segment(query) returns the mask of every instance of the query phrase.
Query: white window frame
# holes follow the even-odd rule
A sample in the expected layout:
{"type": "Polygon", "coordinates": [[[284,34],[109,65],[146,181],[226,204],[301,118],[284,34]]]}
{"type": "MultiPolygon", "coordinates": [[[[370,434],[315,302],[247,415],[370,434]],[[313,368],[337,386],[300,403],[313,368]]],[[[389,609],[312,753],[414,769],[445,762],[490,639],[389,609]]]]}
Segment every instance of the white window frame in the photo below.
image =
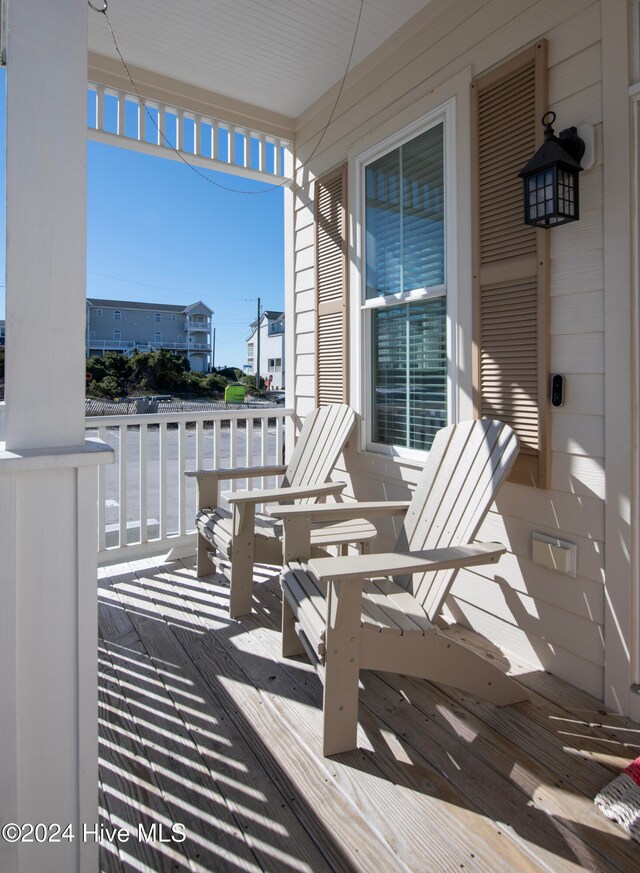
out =
{"type": "Polygon", "coordinates": [[[447,350],[449,358],[447,381],[448,423],[473,416],[473,400],[471,364],[472,293],[471,254],[472,241],[471,228],[470,92],[471,70],[465,69],[355,144],[349,152],[348,166],[351,239],[350,276],[350,402],[362,415],[366,426],[361,429],[359,450],[384,455],[396,460],[423,463],[428,451],[376,443],[371,438],[373,413],[371,351],[371,310],[379,307],[430,299],[447,294],[447,350]],[[441,121],[444,125],[445,242],[445,285],[366,300],[365,219],[365,169],[367,165],[423,133],[441,121]]]}
{"type": "Polygon", "coordinates": [[[121,310],[114,310],[113,317],[114,320],[116,320],[120,321],[121,319],[121,310]]]}
{"type": "Polygon", "coordinates": [[[161,313],[156,312],[155,315],[155,322],[157,323],[161,323],[162,319],[161,313]]]}

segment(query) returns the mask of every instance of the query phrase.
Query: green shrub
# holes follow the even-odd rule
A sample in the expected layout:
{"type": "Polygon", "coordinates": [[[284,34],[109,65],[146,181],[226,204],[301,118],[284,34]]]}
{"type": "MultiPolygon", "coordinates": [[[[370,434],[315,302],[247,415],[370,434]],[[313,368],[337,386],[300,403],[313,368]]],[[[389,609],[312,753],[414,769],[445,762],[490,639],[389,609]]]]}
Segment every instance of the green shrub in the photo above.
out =
{"type": "Polygon", "coordinates": [[[243,375],[243,371],[240,368],[226,367],[216,370],[216,374],[221,376],[228,381],[233,382],[240,381],[243,375]]]}
{"type": "MultiPolygon", "coordinates": [[[[244,375],[240,380],[240,382],[248,387],[256,389],[256,380],[255,376],[251,375],[244,375]]],[[[260,377],[259,382],[259,388],[260,390],[264,389],[265,381],[263,377],[260,377]]]]}
{"type": "Polygon", "coordinates": [[[226,386],[227,386],[228,382],[224,377],[217,373],[212,373],[207,375],[206,375],[203,381],[207,393],[216,396],[222,395],[226,386]]]}
{"type": "Polygon", "coordinates": [[[94,396],[105,397],[116,397],[121,395],[120,386],[118,380],[112,376],[107,376],[99,382],[92,383],[92,392],[94,396]]]}

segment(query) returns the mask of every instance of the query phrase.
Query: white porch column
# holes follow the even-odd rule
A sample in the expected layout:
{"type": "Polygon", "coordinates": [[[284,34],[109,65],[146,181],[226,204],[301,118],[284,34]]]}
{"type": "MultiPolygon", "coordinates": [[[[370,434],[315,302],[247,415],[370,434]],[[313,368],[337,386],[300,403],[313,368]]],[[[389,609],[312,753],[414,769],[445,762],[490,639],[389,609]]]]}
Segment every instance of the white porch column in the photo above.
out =
{"type": "Polygon", "coordinates": [[[74,0],[9,0],[7,54],[7,230],[6,331],[6,443],[8,449],[82,444],[84,437],[84,400],[86,244],[87,3],[74,0]]]}
{"type": "Polygon", "coordinates": [[[94,824],[97,815],[96,512],[96,465],[112,459],[112,452],[100,442],[85,442],[84,431],[87,13],[87,0],[9,0],[7,54],[7,283],[6,401],[3,418],[5,442],[0,450],[0,823],[71,825],[61,842],[12,843],[0,838],[0,869],[5,873],[77,873],[97,870],[97,844],[82,841],[82,823],[94,824]]]}

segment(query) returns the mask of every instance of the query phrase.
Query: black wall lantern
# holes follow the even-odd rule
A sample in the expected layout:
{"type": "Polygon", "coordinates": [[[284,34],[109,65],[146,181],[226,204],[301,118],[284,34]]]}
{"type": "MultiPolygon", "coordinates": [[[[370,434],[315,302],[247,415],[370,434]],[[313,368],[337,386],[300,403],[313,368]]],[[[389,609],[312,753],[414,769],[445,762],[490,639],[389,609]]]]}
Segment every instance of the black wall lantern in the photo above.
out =
{"type": "Polygon", "coordinates": [[[556,137],[551,125],[555,122],[556,116],[554,112],[547,112],[542,119],[542,123],[545,127],[544,142],[535,154],[518,175],[523,179],[525,216],[525,223],[546,229],[579,219],[579,188],[578,175],[581,171],[580,161],[585,151],[585,143],[578,135],[576,126],[564,130],[556,137]]]}

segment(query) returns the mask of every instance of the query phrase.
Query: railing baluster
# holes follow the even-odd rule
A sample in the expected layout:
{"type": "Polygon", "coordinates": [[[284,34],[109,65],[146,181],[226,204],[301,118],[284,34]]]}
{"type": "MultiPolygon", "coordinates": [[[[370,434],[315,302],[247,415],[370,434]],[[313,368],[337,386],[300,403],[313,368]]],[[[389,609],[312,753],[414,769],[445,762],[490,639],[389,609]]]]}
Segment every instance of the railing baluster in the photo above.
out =
{"type": "Polygon", "coordinates": [[[182,537],[186,532],[185,480],[184,471],[186,467],[185,463],[186,455],[186,445],[187,433],[185,421],[180,421],[178,435],[178,532],[182,537]]]}
{"type": "Polygon", "coordinates": [[[175,149],[179,151],[184,149],[184,144],[185,140],[184,133],[184,110],[176,109],[176,138],[175,149]]]}
{"type": "Polygon", "coordinates": [[[229,125],[228,132],[229,140],[228,161],[231,165],[235,163],[235,126],[229,125]]]}
{"type": "Polygon", "coordinates": [[[262,132],[230,124],[222,119],[208,118],[188,109],[174,108],[152,100],[148,104],[144,96],[123,91],[116,91],[102,84],[90,82],[88,88],[90,99],[95,101],[95,118],[92,104],[89,108],[88,128],[94,139],[108,142],[110,137],[121,137],[151,146],[156,146],[184,152],[186,147],[185,126],[185,116],[194,122],[193,147],[187,152],[200,159],[197,164],[202,164],[202,159],[225,162],[245,170],[250,177],[260,174],[290,177],[293,167],[292,143],[288,140],[276,139],[262,132]],[[105,128],[105,117],[107,105],[105,92],[117,98],[117,122],[115,130],[105,128]],[[136,108],[137,116],[127,130],[127,102],[136,108]],[[167,134],[167,112],[175,122],[175,139],[167,134]],[[274,148],[274,166],[267,171],[267,147],[274,148]],[[220,139],[221,130],[227,142],[226,154],[221,158],[220,139]],[[252,154],[252,140],[256,141],[257,147],[255,161],[252,154]],[[203,131],[203,124],[210,125],[210,142],[207,130],[203,131]],[[155,111],[147,114],[147,104],[155,111]]]}
{"type": "Polygon", "coordinates": [[[126,424],[119,425],[119,455],[118,459],[119,463],[119,545],[122,547],[127,545],[127,453],[127,439],[128,429],[126,424]]]}
{"type": "Polygon", "coordinates": [[[147,118],[146,107],[144,101],[139,101],[138,106],[138,138],[140,142],[144,142],[146,138],[146,132],[147,118]]]}
{"type": "MultiPolygon", "coordinates": [[[[237,466],[237,419],[234,418],[230,420],[229,437],[229,465],[232,469],[237,466]]],[[[238,488],[238,479],[234,479],[230,481],[230,490],[235,492],[238,488]]]]}
{"type": "Polygon", "coordinates": [[[219,155],[219,144],[218,140],[219,132],[219,125],[216,120],[212,120],[211,139],[211,159],[217,159],[219,155]]]}
{"type": "Polygon", "coordinates": [[[166,421],[159,423],[159,530],[159,536],[160,540],[164,540],[167,535],[167,442],[168,426],[166,421]]]}
{"type": "Polygon", "coordinates": [[[167,138],[166,137],[166,105],[160,104],[158,108],[158,145],[166,147],[167,138]]]}
{"type": "MultiPolygon", "coordinates": [[[[103,552],[106,547],[106,474],[105,465],[98,465],[98,551],[103,552]]],[[[98,438],[104,442],[108,442],[107,435],[107,427],[98,427],[98,438]]]]}
{"type": "Polygon", "coordinates": [[[99,85],[96,87],[97,105],[96,109],[97,111],[97,130],[104,131],[104,113],[105,91],[104,86],[99,85]]]}
{"type": "Polygon", "coordinates": [[[198,420],[196,424],[196,445],[195,468],[198,470],[204,468],[204,423],[202,420],[198,420]]]}
{"type": "MultiPolygon", "coordinates": [[[[260,462],[262,466],[269,465],[270,461],[269,454],[269,442],[268,419],[263,418],[261,422],[261,457],[260,462]]],[[[261,477],[261,488],[266,489],[268,486],[268,482],[265,477],[261,477]]]]}
{"type": "Polygon", "coordinates": [[[221,465],[221,445],[222,433],[221,420],[217,419],[214,423],[214,437],[213,460],[213,469],[219,469],[221,465]]]}
{"type": "Polygon", "coordinates": [[[249,129],[245,129],[243,137],[244,141],[243,148],[243,161],[242,166],[246,168],[250,166],[251,156],[251,132],[249,129]]]}
{"type": "MultiPolygon", "coordinates": [[[[253,466],[253,429],[254,419],[252,415],[246,421],[246,433],[245,456],[245,466],[249,467],[253,466]]],[[[247,484],[248,490],[252,490],[254,481],[253,479],[248,479],[247,484]]]]}
{"type": "Polygon", "coordinates": [[[274,142],[274,147],[275,151],[274,156],[274,175],[282,175],[281,146],[281,141],[277,139],[274,142]]]}
{"type": "Polygon", "coordinates": [[[276,455],[275,464],[284,464],[284,417],[276,419],[276,455]]]}
{"type": "Polygon", "coordinates": [[[118,118],[117,127],[118,135],[125,136],[126,124],[126,94],[123,92],[118,92],[118,118]]]}
{"type": "MultiPolygon", "coordinates": [[[[183,547],[192,542],[194,513],[186,505],[187,494],[191,496],[193,486],[185,482],[183,475],[186,466],[202,469],[210,466],[212,454],[214,467],[223,469],[229,466],[281,463],[282,457],[282,423],[291,411],[271,408],[267,410],[202,412],[198,413],[164,413],[135,416],[122,414],[86,418],[86,427],[92,434],[97,430],[99,437],[117,448],[116,469],[101,467],[98,473],[98,544],[100,559],[127,560],[129,554],[141,555],[155,553],[160,548],[183,547]],[[139,502],[140,534],[135,543],[128,543],[129,503],[137,515],[139,502]],[[120,507],[114,532],[120,545],[113,545],[107,534],[107,523],[114,519],[114,513],[107,505],[107,500],[120,507]],[[177,425],[177,481],[174,471],[167,471],[168,458],[173,456],[174,425],[177,425]],[[158,427],[158,475],[148,470],[151,459],[156,463],[155,441],[152,453],[149,441],[158,427]],[[150,509],[153,516],[158,512],[159,534],[148,527],[150,509]],[[203,425],[212,422],[213,447],[208,449],[208,430],[203,425]],[[174,526],[173,506],[178,506],[178,520],[174,526]],[[195,421],[195,444],[189,430],[195,421]],[[156,511],[155,489],[159,490],[159,506],[156,511]],[[140,469],[134,474],[135,463],[139,459],[140,469]],[[255,432],[256,420],[259,424],[259,434],[255,432]],[[139,481],[130,481],[135,474],[139,481]],[[138,426],[138,440],[134,435],[138,426]]],[[[227,480],[224,490],[245,487],[242,480],[227,480]]],[[[249,479],[247,487],[258,487],[249,479]]],[[[265,487],[270,484],[271,478],[262,482],[265,487]]]]}
{"type": "Polygon", "coordinates": [[[145,544],[148,540],[148,498],[147,490],[148,486],[147,453],[148,427],[146,423],[141,422],[139,432],[139,461],[140,465],[139,478],[140,497],[139,501],[140,515],[140,542],[145,544]]]}
{"type": "Polygon", "coordinates": [[[201,131],[202,119],[200,115],[195,115],[194,120],[194,154],[199,156],[201,153],[201,131]]]}

